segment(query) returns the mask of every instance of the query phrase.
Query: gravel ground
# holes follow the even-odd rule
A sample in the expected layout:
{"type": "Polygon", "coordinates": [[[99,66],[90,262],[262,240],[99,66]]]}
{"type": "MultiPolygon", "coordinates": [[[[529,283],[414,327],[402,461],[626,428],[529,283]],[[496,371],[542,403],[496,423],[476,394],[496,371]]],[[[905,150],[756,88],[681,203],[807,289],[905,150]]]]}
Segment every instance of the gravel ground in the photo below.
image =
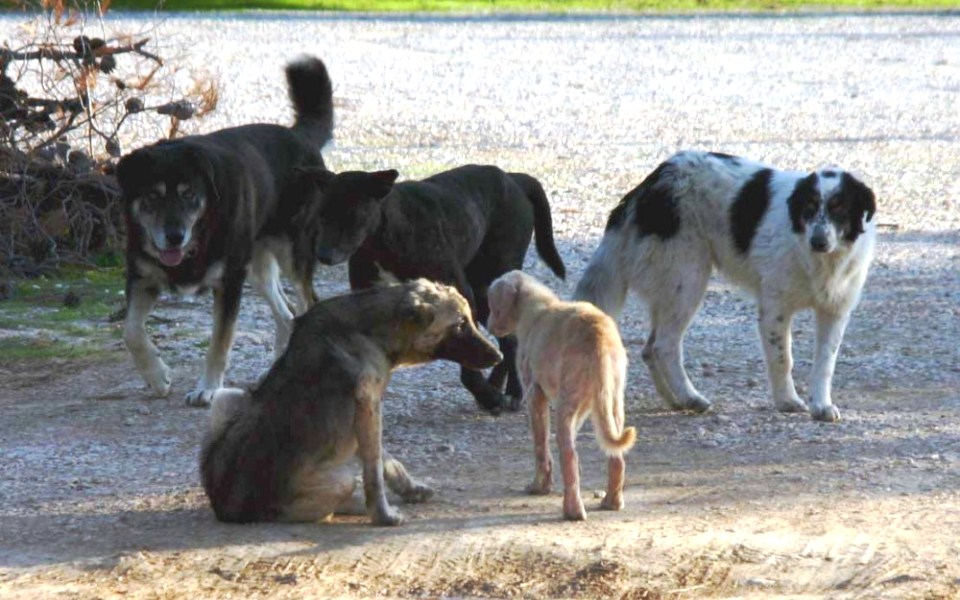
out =
{"type": "MultiPolygon", "coordinates": [[[[520,493],[533,468],[524,416],[482,417],[444,364],[397,373],[386,400],[386,445],[440,490],[434,502],[404,508],[411,522],[388,532],[346,518],[328,526],[227,527],[215,523],[198,488],[195,459],[204,416],[180,402],[196,378],[209,325],[209,299],[165,301],[150,326],[177,376],[173,398],[147,399],[122,350],[113,362],[0,365],[0,465],[0,595],[13,597],[394,596],[503,597],[956,597],[960,592],[960,425],[960,110],[960,15],[806,15],[791,17],[364,17],[259,14],[242,16],[170,17],[160,24],[120,18],[110,28],[148,30],[161,48],[189,47],[189,61],[216,74],[222,83],[220,110],[196,125],[201,131],[258,120],[289,122],[281,66],[303,51],[324,58],[334,81],[337,116],[336,139],[324,152],[333,169],[397,168],[403,177],[418,177],[466,162],[490,162],[540,177],[553,203],[555,229],[571,279],[558,283],[531,252],[529,269],[568,295],[598,240],[608,209],[662,159],[678,149],[697,148],[741,154],[786,168],[808,169],[834,163],[857,172],[877,193],[882,234],[875,265],[839,358],[834,396],[845,420],[832,426],[770,411],[751,302],[717,278],[688,337],[687,360],[696,385],[717,404],[713,415],[693,416],[664,412],[639,357],[646,317],[632,304],[621,323],[631,359],[628,418],[640,435],[628,467],[627,508],[620,515],[592,512],[584,525],[559,523],[560,497],[528,498],[520,493]]],[[[243,308],[230,379],[246,383],[267,366],[273,328],[262,301],[250,297],[243,308]]],[[[585,490],[603,485],[603,462],[586,427],[581,439],[585,490]]],[[[810,370],[812,324],[807,316],[795,324],[798,383],[810,370]]],[[[320,272],[316,286],[323,297],[346,289],[343,268],[320,272]]],[[[18,20],[2,15],[0,31],[13,31],[18,20]]]]}

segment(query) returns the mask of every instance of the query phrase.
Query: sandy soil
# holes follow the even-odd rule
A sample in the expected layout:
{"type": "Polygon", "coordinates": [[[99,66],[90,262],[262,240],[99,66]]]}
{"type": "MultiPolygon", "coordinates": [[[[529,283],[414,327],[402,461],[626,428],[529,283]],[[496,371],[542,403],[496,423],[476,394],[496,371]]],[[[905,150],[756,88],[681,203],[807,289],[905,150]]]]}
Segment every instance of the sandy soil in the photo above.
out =
{"type": "MultiPolygon", "coordinates": [[[[905,118],[876,124],[875,134],[849,124],[841,139],[812,144],[831,123],[860,119],[866,102],[875,117],[924,76],[930,88],[960,90],[960,62],[954,49],[960,18],[904,16],[739,20],[577,20],[527,23],[484,21],[449,25],[442,21],[293,20],[297,28],[329,26],[327,45],[367,46],[364,62],[384,61],[376,72],[351,70],[352,54],[317,51],[334,65],[340,106],[337,144],[326,153],[336,165],[395,160],[408,173],[470,160],[489,160],[539,175],[552,198],[560,247],[572,276],[557,282],[531,252],[528,269],[567,296],[597,241],[606,210],[670,149],[684,147],[682,129],[711,128],[729,110],[728,124],[690,145],[743,153],[772,162],[855,164],[880,193],[882,234],[874,267],[839,357],[834,395],[844,420],[833,425],[775,412],[770,407],[751,301],[717,278],[686,341],[688,369],[716,410],[703,416],[668,412],[656,396],[639,355],[647,319],[633,303],[621,323],[631,359],[626,421],[638,428],[638,442],[628,458],[626,508],[620,513],[597,512],[605,465],[587,424],[579,438],[588,521],[562,522],[560,496],[528,497],[522,492],[534,469],[525,415],[483,416],[458,384],[455,368],[443,364],[397,372],[385,398],[385,444],[437,493],[428,504],[402,506],[408,522],[398,528],[375,528],[361,518],[341,517],[328,524],[232,526],[216,522],[198,485],[197,452],[206,414],[181,402],[198,375],[210,320],[209,299],[165,299],[148,326],[177,375],[170,398],[148,398],[119,343],[111,360],[0,364],[0,596],[12,598],[599,597],[629,598],[770,597],[811,598],[960,598],[960,241],[955,166],[960,163],[960,120],[939,91],[901,105],[905,118]],[[491,107],[484,93],[458,99],[459,111],[437,108],[442,127],[402,148],[386,146],[423,117],[422,82],[407,82],[392,72],[429,44],[460,43],[463,55],[442,55],[452,70],[431,72],[428,81],[470,86],[462,70],[477,67],[475,40],[512,40],[527,25],[519,51],[536,64],[558,50],[575,54],[577,40],[601,54],[589,61],[621,64],[616,44],[633,44],[624,32],[662,49],[660,101],[648,104],[663,135],[603,144],[594,139],[617,115],[590,127],[566,128],[584,115],[561,102],[521,108],[536,113],[531,144],[482,126],[491,107]],[[703,71],[702,93],[721,105],[698,119],[681,101],[684,87],[662,73],[681,77],[688,44],[719,44],[722,32],[742,32],[723,39],[755,61],[766,47],[782,73],[758,82],[816,78],[833,108],[807,98],[789,106],[787,139],[757,142],[769,129],[737,112],[737,100],[716,83],[730,71],[703,71]],[[846,78],[839,82],[807,60],[806,52],[833,53],[846,78]],[[852,64],[874,55],[882,82],[852,64]],[[389,92],[375,100],[361,93],[369,78],[389,92]],[[859,89],[853,105],[831,93],[859,89]],[[806,143],[791,145],[792,127],[805,132],[806,143]],[[834,37],[836,27],[855,33],[834,37]]],[[[229,378],[234,383],[250,382],[270,363],[273,325],[263,302],[251,295],[245,300],[229,378]]],[[[812,328],[806,314],[794,326],[797,382],[810,371],[812,328]]],[[[280,26],[269,18],[226,24],[228,39],[254,40],[280,26]]],[[[317,275],[321,297],[346,290],[344,269],[327,269],[317,275]]],[[[505,111],[525,96],[513,67],[496,105],[505,111]]],[[[541,79],[576,95],[562,71],[546,69],[541,79]]],[[[755,97],[769,111],[785,98],[755,97]]]]}

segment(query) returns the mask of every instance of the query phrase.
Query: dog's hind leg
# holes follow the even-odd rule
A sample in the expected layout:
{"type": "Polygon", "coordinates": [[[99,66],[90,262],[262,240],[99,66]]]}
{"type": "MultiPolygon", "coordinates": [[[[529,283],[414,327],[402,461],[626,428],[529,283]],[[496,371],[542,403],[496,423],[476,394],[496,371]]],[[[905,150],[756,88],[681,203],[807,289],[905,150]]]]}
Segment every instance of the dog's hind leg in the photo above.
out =
{"type": "Polygon", "coordinates": [[[127,311],[124,330],[124,341],[132,356],[138,370],[150,389],[159,396],[165,396],[169,393],[171,385],[170,369],[159,356],[158,350],[149,338],[145,326],[145,322],[156,302],[160,291],[140,280],[128,283],[126,292],[127,304],[127,311]]]}
{"type": "Polygon", "coordinates": [[[524,400],[529,412],[529,422],[533,439],[535,463],[535,475],[533,480],[526,488],[527,493],[537,495],[549,494],[552,487],[552,455],[549,444],[550,414],[549,400],[542,390],[534,381],[529,386],[524,400]]]}
{"type": "Polygon", "coordinates": [[[208,406],[216,392],[223,387],[223,379],[228,363],[230,350],[234,341],[236,319],[238,315],[246,269],[232,269],[225,272],[223,278],[222,289],[216,287],[213,292],[214,300],[214,321],[210,344],[206,358],[205,371],[195,390],[186,395],[186,405],[201,407],[208,406]]]}
{"type": "Polygon", "coordinates": [[[819,421],[834,422],[840,420],[840,412],[832,402],[831,395],[831,385],[838,353],[845,329],[849,319],[849,313],[838,315],[818,310],[816,314],[817,333],[813,368],[811,373],[810,394],[810,411],[813,418],[819,421]]]}
{"type": "Polygon", "coordinates": [[[269,306],[275,322],[275,334],[274,355],[276,359],[283,353],[292,330],[292,324],[294,317],[294,307],[282,289],[280,278],[280,267],[275,257],[270,251],[263,249],[258,249],[255,253],[251,268],[252,280],[259,293],[265,298],[269,306]]]}
{"type": "Polygon", "coordinates": [[[389,488],[407,503],[421,503],[427,501],[433,494],[433,490],[428,486],[412,478],[401,463],[384,451],[383,462],[384,479],[389,488]]]}
{"type": "Polygon", "coordinates": [[[557,441],[559,447],[564,486],[563,505],[564,518],[568,520],[586,520],[586,514],[580,492],[580,483],[579,462],[575,444],[577,432],[586,414],[580,412],[575,399],[564,399],[559,400],[558,416],[557,441]]]}
{"type": "Polygon", "coordinates": [[[758,322],[768,376],[775,406],[780,412],[806,412],[808,408],[796,391],[792,374],[793,367],[791,329],[792,315],[788,314],[778,297],[764,296],[759,299],[759,313],[758,322]]]}
{"type": "Polygon", "coordinates": [[[651,294],[645,294],[649,299],[650,314],[652,323],[651,335],[642,355],[661,394],[673,408],[703,412],[710,408],[710,402],[695,389],[688,377],[683,365],[683,338],[689,325],[699,308],[705,292],[711,268],[708,256],[700,260],[692,260],[685,264],[677,264],[660,280],[662,288],[651,294]],[[663,393],[664,388],[669,389],[669,395],[663,393]]]}
{"type": "Polygon", "coordinates": [[[356,479],[351,465],[347,463],[331,467],[327,465],[316,469],[301,472],[293,484],[295,491],[292,500],[283,507],[277,520],[288,522],[315,522],[327,520],[335,513],[344,514],[358,514],[350,509],[356,485],[356,479]]]}

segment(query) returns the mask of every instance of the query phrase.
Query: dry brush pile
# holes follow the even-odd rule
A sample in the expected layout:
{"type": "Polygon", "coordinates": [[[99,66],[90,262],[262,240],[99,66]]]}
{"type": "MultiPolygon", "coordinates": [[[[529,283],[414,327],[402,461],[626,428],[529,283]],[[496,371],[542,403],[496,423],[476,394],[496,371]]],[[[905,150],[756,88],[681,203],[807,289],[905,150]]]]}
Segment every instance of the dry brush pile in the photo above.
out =
{"type": "Polygon", "coordinates": [[[121,243],[123,227],[118,190],[111,172],[123,149],[179,134],[184,121],[200,117],[215,109],[219,93],[212,79],[190,73],[175,59],[166,60],[152,50],[150,34],[110,33],[106,19],[109,2],[86,3],[82,0],[28,0],[20,6],[25,21],[11,39],[0,40],[0,279],[37,275],[70,263],[90,264],[98,253],[114,249],[121,243]]]}

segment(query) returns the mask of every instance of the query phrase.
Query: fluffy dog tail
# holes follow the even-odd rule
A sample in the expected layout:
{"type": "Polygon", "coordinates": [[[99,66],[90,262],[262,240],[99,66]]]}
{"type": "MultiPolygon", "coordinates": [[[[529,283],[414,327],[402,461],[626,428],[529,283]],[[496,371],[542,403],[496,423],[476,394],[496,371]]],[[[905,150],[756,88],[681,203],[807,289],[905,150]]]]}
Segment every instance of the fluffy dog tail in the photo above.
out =
{"type": "Polygon", "coordinates": [[[332,137],[334,121],[332,86],[326,67],[320,59],[304,55],[286,66],[286,74],[290,96],[296,117],[293,129],[299,132],[319,148],[326,144],[332,137]]]}
{"type": "Polygon", "coordinates": [[[601,348],[602,382],[600,393],[596,394],[591,411],[593,425],[599,445],[609,455],[624,453],[632,447],[636,440],[636,431],[634,427],[623,427],[624,419],[624,400],[627,362],[624,356],[621,360],[615,360],[615,355],[607,349],[601,348]]]}
{"type": "Polygon", "coordinates": [[[509,173],[509,175],[523,191],[531,203],[534,211],[535,246],[540,257],[560,279],[565,279],[566,271],[565,266],[554,243],[550,206],[544,190],[538,180],[524,173],[509,173]]]}

